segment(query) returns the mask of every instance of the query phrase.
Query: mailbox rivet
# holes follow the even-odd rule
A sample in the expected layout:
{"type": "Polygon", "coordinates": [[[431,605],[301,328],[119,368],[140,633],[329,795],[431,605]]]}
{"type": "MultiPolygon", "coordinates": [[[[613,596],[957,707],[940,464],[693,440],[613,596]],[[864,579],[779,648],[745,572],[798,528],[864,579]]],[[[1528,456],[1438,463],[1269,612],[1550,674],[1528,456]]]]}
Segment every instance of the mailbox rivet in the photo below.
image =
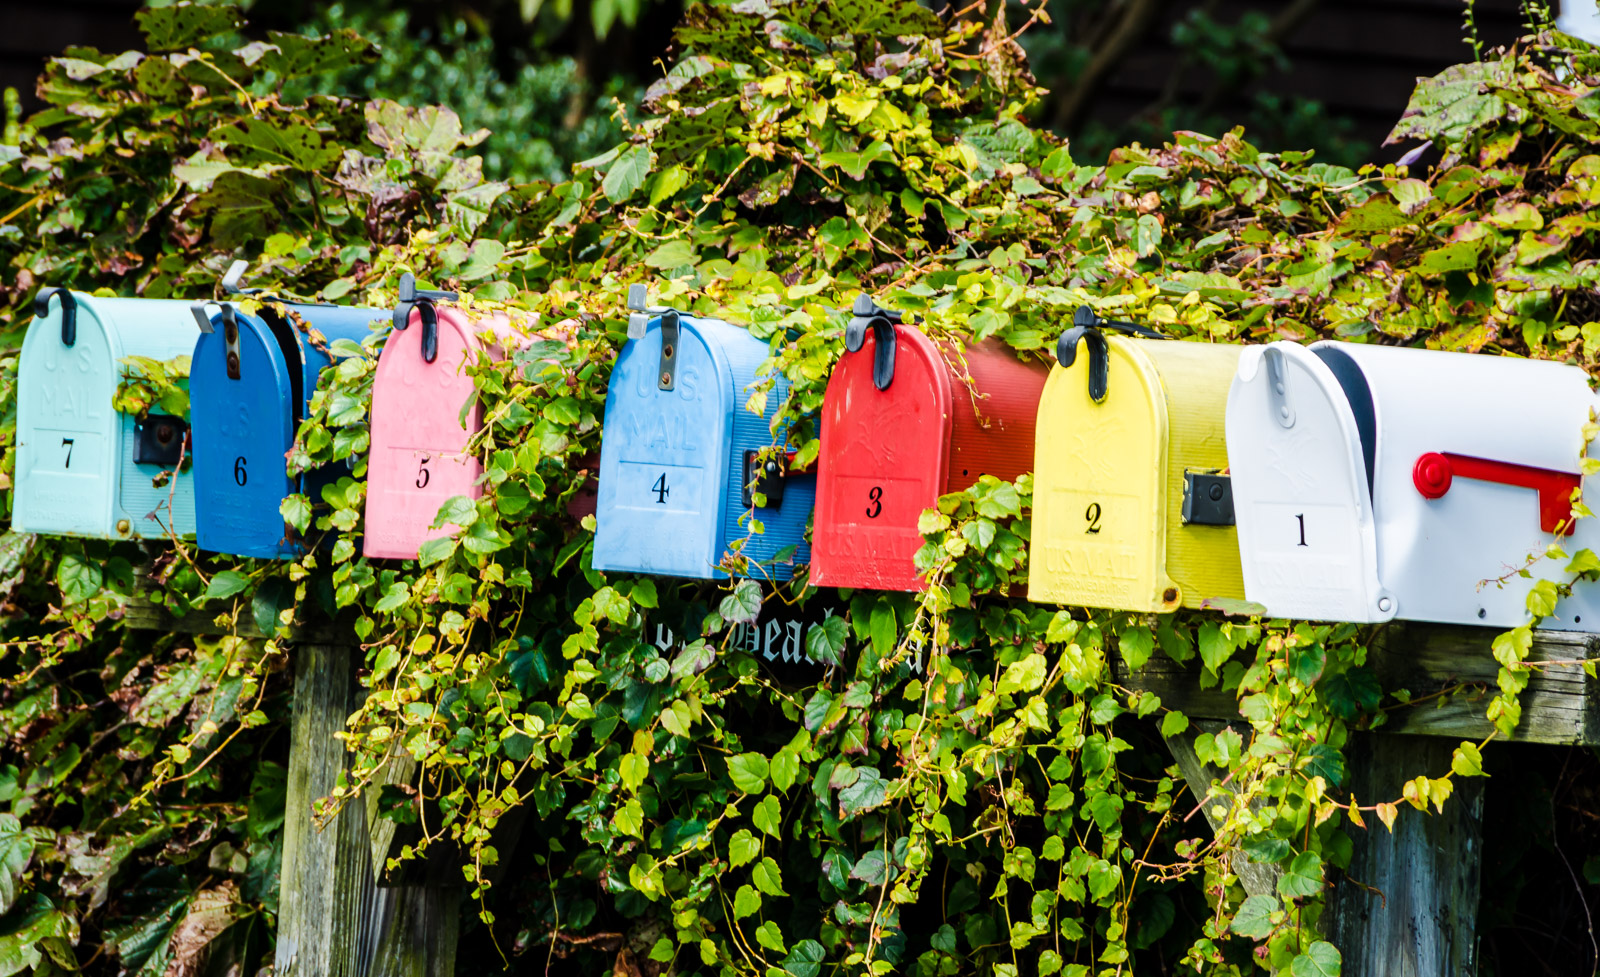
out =
{"type": "Polygon", "coordinates": [[[1284,384],[1282,382],[1278,382],[1275,386],[1276,392],[1280,395],[1284,394],[1285,390],[1284,384]]]}
{"type": "Polygon", "coordinates": [[[116,525],[117,532],[124,535],[128,534],[131,528],[130,522],[126,519],[121,519],[116,525]]]}
{"type": "Polygon", "coordinates": [[[661,375],[661,385],[670,385],[672,379],[670,373],[664,371],[661,375]]]}
{"type": "Polygon", "coordinates": [[[663,358],[670,359],[674,354],[674,347],[670,344],[664,345],[662,354],[663,358]]]}
{"type": "Polygon", "coordinates": [[[1280,416],[1287,418],[1290,414],[1289,406],[1285,405],[1280,407],[1280,416]]]}
{"type": "Polygon", "coordinates": [[[163,445],[170,444],[173,439],[175,431],[170,423],[163,423],[156,428],[156,438],[159,443],[163,445]]]}
{"type": "Polygon", "coordinates": [[[1224,493],[1221,485],[1215,483],[1210,487],[1209,496],[1212,501],[1220,501],[1224,493]]]}
{"type": "Polygon", "coordinates": [[[227,366],[230,374],[237,375],[239,368],[239,357],[237,353],[229,352],[227,355],[227,366]]]}
{"type": "Polygon", "coordinates": [[[1163,593],[1163,602],[1169,604],[1177,601],[1179,595],[1176,588],[1167,588],[1163,593]]]}
{"type": "Polygon", "coordinates": [[[1479,608],[1478,613],[1478,617],[1481,619],[1486,617],[1486,609],[1482,608],[1479,608]]]}
{"type": "Polygon", "coordinates": [[[1391,598],[1383,597],[1378,600],[1378,609],[1384,613],[1388,613],[1392,606],[1391,598]]]}

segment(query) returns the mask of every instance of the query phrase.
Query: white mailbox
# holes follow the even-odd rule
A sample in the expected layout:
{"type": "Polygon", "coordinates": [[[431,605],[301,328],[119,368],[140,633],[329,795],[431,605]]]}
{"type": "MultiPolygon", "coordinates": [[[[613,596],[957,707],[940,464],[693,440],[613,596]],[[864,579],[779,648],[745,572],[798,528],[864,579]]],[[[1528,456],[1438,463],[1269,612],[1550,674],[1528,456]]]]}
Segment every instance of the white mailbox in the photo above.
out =
{"type": "MultiPolygon", "coordinates": [[[[1564,560],[1539,559],[1557,532],[1573,534],[1562,543],[1569,553],[1586,546],[1600,553],[1600,519],[1569,524],[1571,495],[1581,482],[1582,428],[1599,402],[1581,368],[1545,361],[1337,342],[1277,343],[1245,349],[1229,392],[1226,437],[1246,597],[1274,616],[1356,622],[1407,620],[1509,627],[1528,621],[1525,599],[1536,579],[1566,580],[1564,560]]],[[[1581,585],[1543,626],[1591,631],[1600,625],[1600,585],[1581,585]]]]}

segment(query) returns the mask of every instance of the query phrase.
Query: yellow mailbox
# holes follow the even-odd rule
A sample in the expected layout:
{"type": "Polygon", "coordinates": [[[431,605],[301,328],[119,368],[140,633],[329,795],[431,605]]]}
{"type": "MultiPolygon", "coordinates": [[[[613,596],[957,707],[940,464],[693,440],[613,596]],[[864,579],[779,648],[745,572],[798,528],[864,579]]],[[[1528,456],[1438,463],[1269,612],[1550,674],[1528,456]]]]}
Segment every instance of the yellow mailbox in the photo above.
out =
{"type": "Polygon", "coordinates": [[[1101,320],[1085,305],[1057,344],[1057,362],[1046,382],[1037,417],[1029,597],[1032,601],[1151,612],[1202,606],[1207,599],[1244,597],[1224,434],[1224,417],[1229,388],[1242,347],[1163,339],[1141,326],[1101,320]],[[1106,336],[1113,329],[1135,336],[1106,336]]]}

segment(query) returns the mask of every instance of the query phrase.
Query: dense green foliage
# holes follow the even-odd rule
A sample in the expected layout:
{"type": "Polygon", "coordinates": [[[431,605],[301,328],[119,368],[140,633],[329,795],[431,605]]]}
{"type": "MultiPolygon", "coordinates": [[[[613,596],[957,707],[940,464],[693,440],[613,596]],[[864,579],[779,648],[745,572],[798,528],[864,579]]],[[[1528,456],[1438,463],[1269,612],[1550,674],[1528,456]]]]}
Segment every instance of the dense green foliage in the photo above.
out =
{"type": "MultiPolygon", "coordinates": [[[[464,530],[405,565],[358,556],[372,368],[385,333],[337,348],[289,464],[354,459],[355,478],[283,508],[288,521],[341,539],[294,565],[204,557],[192,548],[4,537],[6,699],[0,703],[0,972],[252,973],[269,941],[282,810],[283,668],[289,651],[275,641],[134,636],[117,623],[136,587],[169,606],[272,627],[353,608],[371,695],[349,726],[356,767],[342,799],[380,789],[386,817],[426,823],[428,843],[456,842],[475,901],[472,973],[522,958],[641,973],[1075,973],[1166,970],[1338,972],[1338,954],[1315,931],[1324,888],[1358,832],[1447,803],[1456,777],[1480,774],[1478,746],[1462,743],[1451,771],[1420,771],[1401,798],[1350,798],[1340,752],[1352,730],[1381,725],[1387,695],[1364,665],[1368,630],[1196,612],[1159,617],[1040,607],[1007,596],[1025,568],[1031,479],[983,482],[925,514],[927,595],[840,594],[849,611],[805,636],[819,670],[777,673],[732,642],[765,601],[813,601],[803,576],[783,587],[602,576],[587,566],[592,524],[567,515],[597,449],[608,369],[625,337],[625,286],[650,281],[655,300],[749,325],[793,386],[782,414],[801,458],[816,455],[815,413],[858,289],[950,335],[997,338],[1039,356],[1081,302],[1187,339],[1236,342],[1326,336],[1567,359],[1591,368],[1600,352],[1589,216],[1600,197],[1600,126],[1590,118],[1600,61],[1546,37],[1423,83],[1400,134],[1434,141],[1440,166],[1351,170],[1298,153],[1262,154],[1237,133],[1117,149],[1106,166],[1076,166],[1068,146],[1022,121],[1038,97],[1016,49],[974,22],[895,0],[755,2],[691,8],[675,36],[682,56],[645,97],[646,118],[567,182],[492,183],[452,111],[295,94],[299,83],[379,56],[353,33],[196,50],[238,26],[232,8],[179,6],[142,14],[150,55],[74,52],[53,62],[41,91],[51,104],[0,151],[0,223],[8,409],[29,298],[44,283],[153,296],[208,296],[235,255],[250,258],[252,283],[302,297],[390,306],[401,271],[462,290],[464,305],[510,312],[530,343],[511,358],[474,364],[487,492],[439,513],[464,530]],[[1230,730],[1196,740],[1236,793],[1213,835],[1197,820],[1154,735],[1187,731],[1187,718],[1116,682],[1113,657],[1134,666],[1156,654],[1201,662],[1206,680],[1237,694],[1250,736],[1230,730]],[[1229,865],[1240,854],[1284,867],[1277,895],[1245,898],[1229,865]],[[513,851],[494,830],[517,804],[534,809],[513,851]],[[668,649],[646,639],[646,618],[685,637],[668,649]],[[420,764],[406,783],[388,783],[399,750],[420,764]],[[489,886],[485,870],[513,858],[522,869],[489,886]]],[[[1505,668],[1493,715],[1514,724],[1528,643],[1520,630],[1498,644],[1505,668]]],[[[152,376],[126,397],[167,395],[152,376]]]]}

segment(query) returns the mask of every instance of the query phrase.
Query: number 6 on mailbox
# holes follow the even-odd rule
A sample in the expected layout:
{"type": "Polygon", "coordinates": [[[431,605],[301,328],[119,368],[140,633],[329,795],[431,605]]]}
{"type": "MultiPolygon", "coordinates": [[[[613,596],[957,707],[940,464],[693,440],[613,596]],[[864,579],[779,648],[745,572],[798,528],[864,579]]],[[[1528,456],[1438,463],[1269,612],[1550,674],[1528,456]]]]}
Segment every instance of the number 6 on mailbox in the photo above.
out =
{"type": "MultiPolygon", "coordinates": [[[[1306,346],[1280,341],[1242,355],[1229,397],[1227,426],[1246,594],[1276,616],[1359,622],[1404,619],[1513,628],[1529,619],[1525,598],[1538,577],[1570,581],[1563,564],[1534,566],[1531,579],[1516,571],[1537,561],[1554,533],[1576,533],[1564,547],[1600,549],[1600,527],[1593,518],[1571,523],[1571,496],[1580,483],[1581,429],[1598,403],[1580,367],[1505,357],[1329,342],[1306,346]]],[[[1600,620],[1600,595],[1593,584],[1579,584],[1544,626],[1592,629],[1600,620]]]]}
{"type": "Polygon", "coordinates": [[[1074,316],[1074,325],[1057,344],[1058,367],[1051,369],[1040,404],[1037,424],[1029,598],[1035,601],[1151,612],[1203,606],[1208,598],[1243,598],[1222,424],[1228,386],[1241,346],[1104,335],[1110,329],[1156,337],[1143,327],[1101,320],[1085,305],[1074,316]]]}

